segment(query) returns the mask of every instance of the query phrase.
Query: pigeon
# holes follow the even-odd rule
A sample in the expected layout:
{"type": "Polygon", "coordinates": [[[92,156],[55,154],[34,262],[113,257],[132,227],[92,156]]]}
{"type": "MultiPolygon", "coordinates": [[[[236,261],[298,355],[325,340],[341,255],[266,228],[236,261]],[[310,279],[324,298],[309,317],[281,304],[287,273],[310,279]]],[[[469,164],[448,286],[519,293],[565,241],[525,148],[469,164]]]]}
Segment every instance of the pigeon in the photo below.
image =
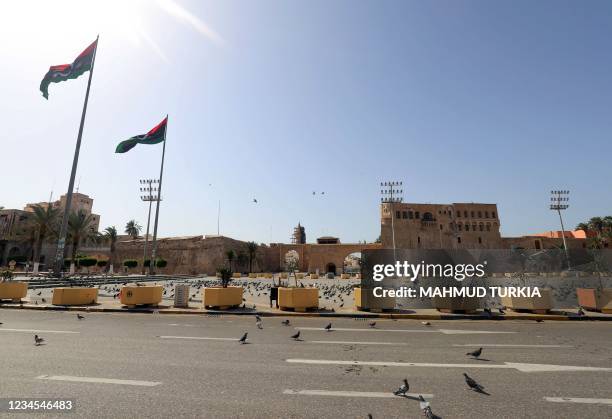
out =
{"type": "Polygon", "coordinates": [[[407,379],[403,379],[403,383],[398,389],[394,391],[394,395],[399,396],[405,396],[409,389],[409,385],[407,379]]]}
{"type": "Polygon", "coordinates": [[[44,303],[47,301],[45,300],[47,299],[43,298],[40,300],[44,303]]]}
{"type": "Polygon", "coordinates": [[[504,309],[500,307],[501,308],[498,308],[499,313],[503,315],[505,314],[505,313],[504,309]]]}
{"type": "Polygon", "coordinates": [[[245,344],[247,340],[247,338],[248,332],[245,332],[243,336],[239,339],[239,341],[241,344],[245,344]]]}
{"type": "Polygon", "coordinates": [[[431,323],[427,321],[422,321],[424,322],[420,322],[425,326],[431,326],[431,323]]]}
{"type": "Polygon", "coordinates": [[[373,417],[371,413],[368,413],[367,419],[368,418],[369,419],[373,419],[373,417]]]}
{"type": "Polygon", "coordinates": [[[3,322],[0,322],[0,326],[3,325],[3,322]]]}
{"type": "Polygon", "coordinates": [[[284,320],[281,323],[285,326],[289,326],[290,324],[290,320],[288,319],[284,320]]]}
{"type": "Polygon", "coordinates": [[[259,314],[256,314],[255,316],[256,322],[261,322],[262,320],[259,314]]]}
{"type": "Polygon", "coordinates": [[[470,388],[471,389],[478,392],[482,392],[484,389],[484,387],[478,383],[473,379],[470,377],[465,373],[463,373],[466,383],[470,388]]]}
{"type": "Polygon", "coordinates": [[[482,347],[477,350],[470,352],[466,353],[467,356],[470,356],[474,358],[479,358],[482,353],[482,349],[483,349],[482,347]]]}
{"type": "Polygon", "coordinates": [[[37,335],[34,336],[35,346],[37,346],[41,345],[44,341],[45,340],[37,335]]]}
{"type": "Polygon", "coordinates": [[[84,319],[84,316],[83,316],[78,313],[76,315],[78,320],[80,320],[84,319]]]}
{"type": "Polygon", "coordinates": [[[544,321],[541,319],[536,319],[536,322],[540,323],[544,321]]]}
{"type": "Polygon", "coordinates": [[[330,330],[331,332],[332,327],[332,323],[329,323],[324,329],[329,332],[330,330]]]}
{"type": "Polygon", "coordinates": [[[429,404],[423,397],[422,395],[419,395],[419,405],[423,412],[423,415],[428,419],[434,419],[435,417],[429,404]]]}
{"type": "Polygon", "coordinates": [[[298,331],[298,332],[291,336],[291,338],[297,341],[299,340],[300,335],[300,331],[298,331]]]}
{"type": "Polygon", "coordinates": [[[257,325],[258,329],[263,330],[263,327],[262,322],[257,322],[257,325]]]}
{"type": "Polygon", "coordinates": [[[493,316],[492,315],[492,312],[490,308],[486,308],[486,306],[483,310],[485,314],[489,317],[493,316]]]}
{"type": "Polygon", "coordinates": [[[258,203],[257,199],[254,198],[253,201],[253,203],[258,203]]]}
{"type": "Polygon", "coordinates": [[[577,313],[580,316],[584,316],[586,314],[584,310],[583,311],[582,307],[579,307],[577,313]]]}
{"type": "Polygon", "coordinates": [[[369,322],[369,326],[370,328],[374,328],[376,327],[376,323],[375,321],[370,323],[369,322]]]}

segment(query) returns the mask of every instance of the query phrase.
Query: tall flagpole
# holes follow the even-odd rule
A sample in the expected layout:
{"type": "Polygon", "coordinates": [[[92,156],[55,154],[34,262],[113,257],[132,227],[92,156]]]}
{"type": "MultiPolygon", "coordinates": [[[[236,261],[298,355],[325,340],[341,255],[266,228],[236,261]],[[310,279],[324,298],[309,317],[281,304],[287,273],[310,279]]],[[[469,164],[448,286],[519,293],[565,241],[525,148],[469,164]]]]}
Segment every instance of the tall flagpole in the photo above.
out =
{"type": "Polygon", "coordinates": [[[82,113],[77,139],[68,189],[66,197],[66,202],[63,215],[57,247],[55,262],[55,275],[60,276],[63,265],[64,254],[67,231],[68,221],[71,205],[74,185],[78,162],[82,136],[87,108],[90,89],[97,50],[99,34],[96,39],[96,46],[93,55],[82,113]]]}
{"type": "Polygon", "coordinates": [[[166,138],[168,126],[168,114],[166,117],[166,126],[164,132],[164,136],[162,154],[161,166],[159,180],[158,193],[156,205],[156,209],[154,225],[154,230],[153,234],[151,256],[149,266],[149,275],[151,275],[153,271],[152,267],[155,265],[156,261],[157,239],[157,234],[159,214],[160,204],[160,199],[162,187],[162,183],[164,163],[166,143],[166,138]]]}

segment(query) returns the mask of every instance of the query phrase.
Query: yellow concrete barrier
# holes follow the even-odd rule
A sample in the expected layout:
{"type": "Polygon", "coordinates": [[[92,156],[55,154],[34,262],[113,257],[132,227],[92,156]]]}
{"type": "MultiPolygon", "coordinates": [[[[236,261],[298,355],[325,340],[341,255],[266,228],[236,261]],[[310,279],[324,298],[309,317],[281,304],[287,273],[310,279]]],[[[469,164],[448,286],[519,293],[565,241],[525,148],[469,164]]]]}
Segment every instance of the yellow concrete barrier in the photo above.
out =
{"type": "Polygon", "coordinates": [[[278,303],[281,310],[292,309],[296,311],[305,311],[310,308],[318,308],[319,294],[319,290],[316,288],[288,288],[282,287],[278,289],[278,303]]]}
{"type": "Polygon", "coordinates": [[[257,274],[255,273],[250,273],[249,272],[248,277],[253,279],[257,278],[257,274]]]}
{"type": "Polygon", "coordinates": [[[52,305],[83,305],[96,304],[98,296],[98,288],[73,287],[61,287],[53,289],[52,305]]]}
{"type": "Polygon", "coordinates": [[[296,278],[299,279],[304,279],[304,273],[296,273],[296,278]]]}
{"type": "Polygon", "coordinates": [[[551,289],[539,288],[539,291],[542,297],[511,297],[509,296],[501,298],[501,304],[515,311],[525,310],[540,314],[544,314],[552,309],[553,304],[552,299],[552,293],[551,289]]]}
{"type": "Polygon", "coordinates": [[[271,273],[266,273],[265,272],[264,277],[269,279],[273,278],[273,274],[271,273]]]}
{"type": "Polygon", "coordinates": [[[342,279],[350,279],[351,275],[350,277],[350,274],[348,274],[342,273],[340,277],[342,279]]]}
{"type": "Polygon", "coordinates": [[[310,279],[319,279],[319,275],[315,273],[311,273],[310,275],[310,279]]]}
{"type": "Polygon", "coordinates": [[[279,278],[282,279],[288,279],[288,273],[284,272],[282,272],[279,274],[279,278]]]}
{"type": "Polygon", "coordinates": [[[234,272],[232,275],[233,278],[241,278],[242,274],[238,272],[234,272]]]}
{"type": "Polygon", "coordinates": [[[394,310],[396,303],[396,299],[393,297],[375,297],[373,294],[371,289],[363,289],[357,286],[354,290],[354,306],[359,310],[379,311],[388,310],[394,310]]]}
{"type": "Polygon", "coordinates": [[[480,305],[480,299],[476,297],[460,297],[456,296],[442,297],[434,296],[431,301],[433,308],[441,312],[448,313],[460,312],[469,313],[475,313],[480,305]]]}
{"type": "Polygon", "coordinates": [[[593,289],[581,288],[576,289],[579,306],[585,309],[595,311],[605,311],[603,310],[612,311],[612,288],[593,289]]]}
{"type": "Polygon", "coordinates": [[[122,304],[130,306],[141,305],[158,305],[162,300],[163,286],[122,286],[120,294],[120,300],[122,304]]]}
{"type": "Polygon", "coordinates": [[[242,303],[243,291],[243,287],[231,287],[226,287],[228,288],[216,287],[205,287],[202,292],[203,304],[204,307],[215,307],[223,309],[238,306],[242,303]]]}
{"type": "Polygon", "coordinates": [[[0,282],[0,300],[5,300],[3,299],[12,300],[18,302],[27,295],[28,285],[26,282],[12,281],[7,281],[5,282],[0,282]]]}

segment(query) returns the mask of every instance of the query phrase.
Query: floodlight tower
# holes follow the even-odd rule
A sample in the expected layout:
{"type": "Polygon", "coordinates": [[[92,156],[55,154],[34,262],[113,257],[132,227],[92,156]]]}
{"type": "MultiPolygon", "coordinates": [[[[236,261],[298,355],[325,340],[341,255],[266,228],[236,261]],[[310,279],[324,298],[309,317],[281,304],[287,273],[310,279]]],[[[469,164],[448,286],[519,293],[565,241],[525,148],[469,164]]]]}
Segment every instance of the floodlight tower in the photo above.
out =
{"type": "Polygon", "coordinates": [[[561,211],[566,210],[569,206],[569,190],[551,190],[550,205],[550,209],[558,212],[562,233],[563,244],[567,261],[568,269],[571,269],[570,258],[565,235],[565,231],[561,211]]]}
{"type": "Polygon", "coordinates": [[[387,181],[380,183],[381,188],[381,203],[385,203],[389,204],[391,215],[392,238],[392,242],[395,258],[395,252],[396,246],[395,241],[394,222],[395,212],[393,206],[394,203],[398,203],[402,202],[403,198],[396,195],[399,195],[403,193],[401,181],[387,181]]]}
{"type": "MultiPolygon", "coordinates": [[[[144,185],[140,189],[140,193],[145,193],[145,195],[141,195],[140,197],[143,202],[149,202],[148,214],[143,257],[143,265],[142,274],[145,275],[145,268],[144,264],[146,259],[147,253],[147,249],[149,233],[152,202],[156,201],[158,200],[158,194],[153,192],[157,192],[158,187],[152,185],[157,185],[160,181],[157,179],[141,179],[139,184],[144,185]]],[[[150,261],[149,266],[149,272],[150,270],[151,263],[155,263],[152,261],[150,261]]],[[[160,196],[159,200],[161,200],[160,196]]]]}

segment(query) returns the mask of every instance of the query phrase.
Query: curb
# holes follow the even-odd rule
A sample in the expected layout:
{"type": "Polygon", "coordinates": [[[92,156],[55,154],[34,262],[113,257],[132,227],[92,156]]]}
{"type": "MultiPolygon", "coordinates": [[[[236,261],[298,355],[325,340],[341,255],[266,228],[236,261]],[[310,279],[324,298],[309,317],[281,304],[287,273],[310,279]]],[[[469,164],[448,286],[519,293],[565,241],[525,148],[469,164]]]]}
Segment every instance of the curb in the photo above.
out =
{"type": "Polygon", "coordinates": [[[7,305],[1,304],[0,309],[32,310],[45,311],[59,311],[105,313],[130,313],[153,314],[198,315],[204,316],[213,315],[251,316],[258,315],[262,317],[312,317],[341,318],[388,319],[437,320],[486,320],[493,321],[518,320],[535,321],[539,320],[558,321],[612,321],[612,316],[586,316],[551,314],[538,315],[534,314],[524,314],[520,315],[512,314],[488,316],[481,315],[449,314],[389,313],[346,313],[312,312],[289,312],[283,311],[275,312],[259,311],[245,312],[210,310],[205,311],[200,308],[195,308],[191,310],[183,309],[175,309],[137,308],[133,309],[119,308],[107,308],[82,306],[24,305],[7,305]]]}

